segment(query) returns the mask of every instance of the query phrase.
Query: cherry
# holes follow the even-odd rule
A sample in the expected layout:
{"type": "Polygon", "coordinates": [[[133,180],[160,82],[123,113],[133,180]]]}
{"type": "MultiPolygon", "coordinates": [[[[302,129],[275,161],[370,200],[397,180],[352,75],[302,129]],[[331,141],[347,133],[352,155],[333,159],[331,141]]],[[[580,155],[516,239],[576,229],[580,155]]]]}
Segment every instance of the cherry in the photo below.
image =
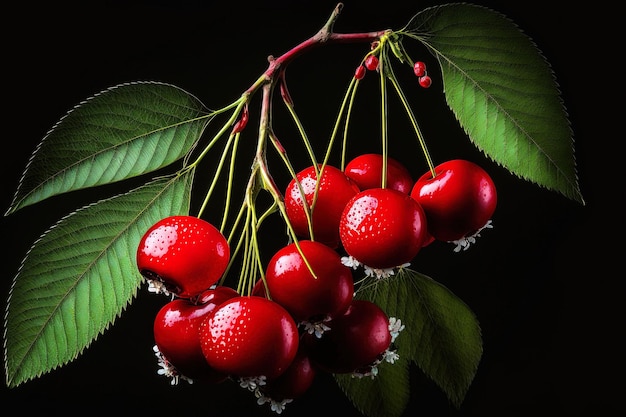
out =
{"type": "Polygon", "coordinates": [[[316,171],[313,166],[305,168],[296,175],[296,179],[292,179],[286,188],[285,197],[285,208],[287,216],[296,234],[300,237],[321,242],[333,248],[339,247],[339,222],[342,211],[347,201],[360,191],[357,185],[339,169],[331,165],[325,165],[321,174],[321,180],[318,187],[316,171]],[[308,224],[304,206],[304,200],[308,204],[312,215],[312,226],[314,237],[310,236],[308,224]],[[303,200],[298,181],[306,198],[303,200]]]}
{"type": "MultiPolygon", "coordinates": [[[[382,180],[383,164],[384,158],[382,154],[370,153],[358,155],[348,162],[345,168],[345,174],[355,182],[360,190],[382,187],[382,180]]],[[[386,188],[396,189],[407,194],[409,194],[414,184],[411,174],[405,166],[397,160],[387,156],[387,171],[386,188]]]]}
{"type": "Polygon", "coordinates": [[[216,371],[208,365],[202,352],[199,333],[200,324],[204,318],[223,302],[239,295],[233,288],[219,286],[212,289],[206,290],[194,301],[188,299],[178,298],[166,303],[158,312],[154,321],[153,328],[156,347],[162,356],[163,362],[171,365],[174,369],[165,370],[175,377],[180,375],[193,380],[197,379],[212,383],[220,382],[226,379],[227,375],[216,371]]]}
{"type": "Polygon", "coordinates": [[[237,377],[264,377],[271,381],[284,373],[295,358],[299,344],[299,337],[296,323],[289,313],[279,304],[266,298],[255,296],[238,296],[225,301],[206,317],[200,327],[201,348],[206,360],[210,366],[220,372],[237,377]]]}
{"type": "Polygon", "coordinates": [[[341,241],[346,252],[359,262],[371,268],[380,269],[392,268],[409,262],[425,244],[427,236],[427,230],[426,217],[423,209],[417,201],[401,191],[385,188],[373,188],[359,192],[347,203],[341,215],[340,228],[341,241]]]}
{"type": "Polygon", "coordinates": [[[289,244],[275,253],[268,263],[265,277],[271,299],[284,307],[294,318],[298,322],[316,322],[324,319],[328,316],[333,316],[344,312],[352,300],[354,287],[351,269],[342,264],[340,255],[333,249],[317,241],[301,240],[299,243],[304,259],[295,243],[289,244]],[[316,276],[312,275],[306,263],[305,258],[307,262],[316,276]]]}
{"type": "Polygon", "coordinates": [[[316,377],[317,369],[309,357],[307,347],[305,343],[299,343],[299,347],[296,356],[284,373],[272,380],[266,382],[266,384],[259,386],[257,396],[263,397],[263,402],[267,402],[271,401],[276,402],[295,399],[300,397],[306,393],[312,385],[316,377]]]}
{"type": "Polygon", "coordinates": [[[426,65],[424,62],[420,61],[416,61],[413,67],[414,73],[417,77],[421,77],[425,75],[426,73],[426,65]]]}
{"type": "Polygon", "coordinates": [[[425,88],[429,88],[431,85],[432,84],[432,80],[430,76],[426,75],[419,77],[418,82],[421,87],[425,88]]]}
{"type": "Polygon", "coordinates": [[[369,70],[372,71],[376,70],[379,64],[379,60],[377,56],[375,55],[370,55],[368,56],[367,56],[364,62],[364,66],[369,70]]]}
{"type": "Polygon", "coordinates": [[[374,366],[380,361],[391,344],[392,336],[389,327],[389,319],[385,312],[376,304],[367,300],[354,299],[344,314],[333,318],[329,323],[330,329],[320,337],[308,334],[303,334],[303,343],[307,344],[309,356],[315,365],[324,371],[332,373],[366,373],[369,367],[374,366]]]}
{"type": "Polygon", "coordinates": [[[157,222],[148,229],[142,237],[138,246],[136,260],[139,271],[144,278],[148,281],[150,290],[158,293],[173,294],[183,298],[190,298],[196,296],[216,283],[224,272],[230,259],[230,251],[228,242],[219,230],[210,223],[197,217],[184,215],[177,215],[164,218],[157,222]]]}
{"type": "Polygon", "coordinates": [[[461,159],[447,161],[435,167],[435,178],[430,171],[423,174],[416,182],[411,192],[411,196],[422,205],[427,218],[429,233],[436,239],[442,241],[454,241],[465,238],[474,234],[487,224],[494,212],[497,204],[497,193],[493,180],[485,170],[473,162],[461,159]]]}

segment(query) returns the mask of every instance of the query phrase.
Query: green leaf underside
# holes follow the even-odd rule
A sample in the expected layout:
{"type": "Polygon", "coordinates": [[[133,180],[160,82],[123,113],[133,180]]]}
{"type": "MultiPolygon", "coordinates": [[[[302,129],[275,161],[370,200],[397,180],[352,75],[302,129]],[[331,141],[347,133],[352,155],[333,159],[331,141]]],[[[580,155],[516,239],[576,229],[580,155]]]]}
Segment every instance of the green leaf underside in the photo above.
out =
{"type": "MultiPolygon", "coordinates": [[[[471,309],[448,289],[427,276],[408,269],[400,269],[397,274],[362,289],[355,297],[372,301],[383,309],[389,317],[400,319],[405,328],[399,335],[394,343],[401,359],[415,363],[421,370],[438,385],[456,407],[460,406],[472,382],[482,355],[482,338],[479,324],[471,309]]],[[[381,412],[387,408],[395,411],[398,404],[406,404],[405,394],[402,385],[408,384],[408,379],[401,375],[399,381],[384,378],[383,374],[396,364],[384,364],[376,378],[383,376],[376,384],[359,384],[351,382],[347,393],[358,408],[363,410],[369,417],[382,416],[381,412]]]]}
{"type": "Polygon", "coordinates": [[[446,101],[472,142],[489,157],[519,177],[560,193],[569,198],[584,203],[579,187],[574,152],[572,131],[552,69],[533,41],[510,20],[499,13],[485,7],[468,4],[453,3],[426,9],[414,16],[403,30],[407,35],[420,41],[436,56],[441,67],[446,101]]]}
{"type": "Polygon", "coordinates": [[[408,358],[401,358],[392,364],[384,362],[378,365],[379,371],[378,375],[373,379],[369,377],[356,378],[349,374],[334,374],[335,379],[342,390],[360,412],[369,417],[400,417],[406,408],[410,397],[409,364],[408,358]]]}
{"type": "Polygon", "coordinates": [[[21,179],[12,203],[7,212],[9,214],[23,207],[34,204],[52,196],[72,191],[115,182],[157,170],[183,158],[196,144],[212,116],[204,105],[196,98],[182,89],[168,84],[153,82],[135,82],[117,85],[87,99],[70,111],[51,129],[32,155],[21,179]]]}
{"type": "Polygon", "coordinates": [[[5,316],[5,332],[4,336],[6,380],[7,386],[13,387],[48,372],[73,360],[115,321],[136,295],[142,281],[135,264],[137,246],[144,232],[158,220],[171,214],[188,214],[194,169],[183,174],[156,179],[134,190],[86,206],[61,219],[35,242],[26,256],[13,282],[5,316]]]}

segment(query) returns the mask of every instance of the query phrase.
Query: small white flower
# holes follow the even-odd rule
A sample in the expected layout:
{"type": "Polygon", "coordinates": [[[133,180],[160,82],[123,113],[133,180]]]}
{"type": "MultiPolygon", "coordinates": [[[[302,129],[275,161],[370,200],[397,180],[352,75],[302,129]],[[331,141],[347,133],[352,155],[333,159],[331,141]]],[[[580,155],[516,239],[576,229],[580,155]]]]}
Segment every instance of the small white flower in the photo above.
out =
{"type": "Polygon", "coordinates": [[[480,233],[483,230],[489,228],[493,228],[492,220],[488,220],[484,226],[479,229],[473,234],[469,236],[462,237],[461,239],[455,240],[449,242],[456,245],[453,252],[458,252],[462,250],[467,250],[471,245],[476,243],[476,238],[481,236],[480,233]]]}
{"type": "Polygon", "coordinates": [[[396,350],[390,351],[391,350],[386,350],[383,356],[383,360],[389,363],[394,364],[400,357],[396,350]]]}
{"type": "Polygon", "coordinates": [[[167,296],[171,295],[170,294],[170,293],[163,282],[159,280],[155,279],[153,280],[147,280],[148,284],[148,291],[157,294],[163,294],[167,296]]]}
{"type": "Polygon", "coordinates": [[[285,409],[287,404],[292,402],[292,399],[285,399],[281,401],[279,401],[271,400],[270,405],[271,403],[271,410],[277,413],[277,414],[281,414],[285,409]]]}
{"type": "Polygon", "coordinates": [[[266,384],[266,376],[258,376],[254,377],[243,377],[239,378],[239,383],[240,387],[247,389],[250,391],[254,391],[258,390],[258,387],[266,384]]]}
{"type": "Polygon", "coordinates": [[[402,324],[401,320],[396,318],[397,317],[390,317],[389,320],[389,330],[392,337],[391,343],[393,343],[401,331],[406,327],[402,324]]]}
{"type": "Polygon", "coordinates": [[[378,374],[378,369],[377,365],[381,362],[377,361],[373,364],[365,371],[358,370],[353,372],[351,375],[352,378],[356,378],[361,379],[366,377],[370,377],[370,379],[375,379],[378,374]]]}
{"type": "Polygon", "coordinates": [[[342,264],[355,270],[362,264],[352,256],[345,256],[341,258],[341,260],[342,264]]]}
{"type": "Polygon", "coordinates": [[[367,277],[375,277],[378,279],[382,279],[387,278],[395,274],[396,270],[410,266],[410,263],[406,263],[399,266],[388,268],[381,269],[377,268],[372,268],[368,266],[364,265],[364,271],[367,277]]]}
{"type": "Polygon", "coordinates": [[[190,384],[193,384],[193,380],[179,373],[177,369],[165,358],[159,350],[157,345],[153,345],[153,350],[158,360],[158,364],[161,368],[157,370],[157,374],[171,378],[171,385],[177,385],[181,379],[182,380],[186,381],[190,384]]]}
{"type": "Polygon", "coordinates": [[[332,328],[325,324],[332,319],[327,315],[322,321],[314,322],[304,321],[299,324],[303,326],[305,331],[310,334],[315,334],[316,338],[321,338],[324,332],[328,331],[332,328]]]}
{"type": "Polygon", "coordinates": [[[278,401],[264,395],[261,391],[257,389],[254,393],[257,398],[257,404],[262,405],[270,402],[270,407],[272,411],[278,413],[276,414],[281,414],[285,409],[287,404],[291,403],[294,400],[290,399],[285,399],[278,401]]]}

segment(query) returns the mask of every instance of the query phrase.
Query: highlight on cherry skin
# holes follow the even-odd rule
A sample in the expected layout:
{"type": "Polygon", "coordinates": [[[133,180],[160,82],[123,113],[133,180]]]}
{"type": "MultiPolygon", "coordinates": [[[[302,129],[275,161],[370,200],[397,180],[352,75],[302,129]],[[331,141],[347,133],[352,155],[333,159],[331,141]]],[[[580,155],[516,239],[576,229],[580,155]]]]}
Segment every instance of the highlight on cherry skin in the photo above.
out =
{"type": "MultiPolygon", "coordinates": [[[[360,190],[383,187],[383,177],[384,155],[376,153],[359,154],[347,163],[344,170],[345,174],[355,182],[360,190]]],[[[397,190],[409,194],[414,184],[414,181],[408,168],[396,159],[387,156],[386,179],[385,187],[397,190]]]]}
{"type": "Polygon", "coordinates": [[[248,378],[263,377],[269,380],[275,379],[285,371],[296,356],[299,340],[297,325],[291,315],[279,304],[266,298],[255,296],[238,296],[227,300],[216,308],[200,325],[200,341],[203,354],[211,367],[236,378],[248,378]]]}
{"type": "Polygon", "coordinates": [[[286,308],[298,323],[311,331],[323,332],[323,322],[329,318],[342,314],[348,307],[353,298],[354,286],[352,271],[342,263],[339,253],[320,242],[307,240],[300,240],[299,247],[294,243],[289,244],[275,253],[268,263],[265,276],[269,297],[286,308]]]}
{"type": "Polygon", "coordinates": [[[225,271],[230,260],[230,247],[224,235],[212,224],[200,218],[187,215],[177,215],[167,217],[157,222],[148,229],[142,237],[138,245],[136,262],[140,273],[148,282],[150,291],[167,295],[172,294],[179,297],[188,298],[196,297],[203,291],[208,289],[220,279],[225,271]]]}
{"type": "Polygon", "coordinates": [[[491,218],[495,211],[497,204],[497,192],[494,182],[488,173],[476,163],[461,159],[455,159],[443,162],[434,168],[435,176],[433,177],[430,171],[424,173],[416,182],[411,192],[411,196],[420,203],[426,215],[428,227],[428,231],[434,239],[447,242],[452,242],[457,245],[455,250],[467,249],[480,236],[480,232],[486,228],[491,228],[491,218]]]}
{"type": "Polygon", "coordinates": [[[342,245],[348,255],[343,263],[354,268],[363,265],[366,269],[366,274],[372,274],[384,276],[393,272],[393,269],[408,264],[418,253],[427,241],[428,236],[426,215],[419,203],[406,193],[394,189],[378,187],[364,190],[358,193],[346,204],[342,213],[339,228],[342,245]]]}
{"type": "Polygon", "coordinates": [[[198,380],[209,383],[217,383],[226,380],[228,375],[213,369],[206,361],[201,348],[199,331],[201,323],[214,309],[225,301],[239,295],[234,289],[224,286],[217,286],[203,292],[194,300],[183,298],[175,298],[164,305],[158,312],[154,320],[153,331],[155,343],[154,350],[161,366],[159,373],[172,378],[171,385],[177,385],[179,378],[191,383],[198,380]]]}
{"type": "Polygon", "coordinates": [[[320,166],[317,171],[323,168],[318,186],[318,174],[314,166],[310,166],[297,173],[296,178],[291,180],[285,189],[284,200],[286,214],[296,234],[301,238],[314,240],[325,244],[333,248],[337,248],[340,242],[339,233],[339,224],[341,213],[347,201],[360,191],[359,187],[340,169],[331,165],[320,166]],[[313,237],[311,236],[306,210],[312,211],[312,221],[313,237]]]}

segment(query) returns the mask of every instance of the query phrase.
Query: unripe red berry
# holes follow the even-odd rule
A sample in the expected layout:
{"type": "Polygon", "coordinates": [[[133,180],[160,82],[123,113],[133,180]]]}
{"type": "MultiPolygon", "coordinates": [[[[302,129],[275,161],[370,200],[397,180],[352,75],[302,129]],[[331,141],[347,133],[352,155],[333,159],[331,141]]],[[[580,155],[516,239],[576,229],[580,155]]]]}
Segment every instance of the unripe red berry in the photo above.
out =
{"type": "Polygon", "coordinates": [[[371,71],[373,71],[377,69],[379,62],[379,60],[377,56],[373,55],[369,55],[365,60],[364,64],[367,69],[371,71]]]}
{"type": "Polygon", "coordinates": [[[417,77],[421,77],[425,75],[426,73],[426,65],[425,63],[421,61],[416,61],[418,62],[415,62],[413,67],[414,73],[417,77]]]}
{"type": "Polygon", "coordinates": [[[360,65],[356,68],[354,77],[359,80],[363,79],[364,75],[365,77],[366,68],[362,65],[360,65]]]}
{"type": "Polygon", "coordinates": [[[419,85],[424,88],[428,88],[430,87],[432,83],[432,79],[427,75],[425,75],[419,78],[419,85]]]}

